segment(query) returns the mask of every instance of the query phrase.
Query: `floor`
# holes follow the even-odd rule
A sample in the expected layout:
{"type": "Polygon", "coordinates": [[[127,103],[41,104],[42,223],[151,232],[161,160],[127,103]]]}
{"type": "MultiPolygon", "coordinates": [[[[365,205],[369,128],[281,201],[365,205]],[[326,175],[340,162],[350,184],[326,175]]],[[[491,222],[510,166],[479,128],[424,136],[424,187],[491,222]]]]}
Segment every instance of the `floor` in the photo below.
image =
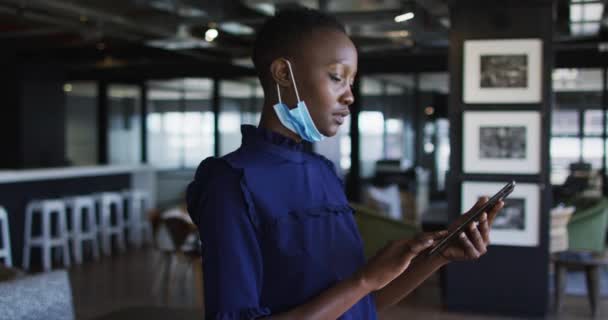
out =
{"type": "MultiPolygon", "coordinates": [[[[99,319],[108,320],[131,319],[202,319],[202,298],[196,296],[192,284],[196,282],[196,272],[191,272],[192,268],[188,266],[185,259],[174,265],[184,277],[172,279],[171,283],[184,284],[171,288],[164,287],[160,274],[165,262],[162,255],[151,249],[131,250],[128,254],[103,258],[98,262],[88,262],[80,266],[69,269],[73,295],[75,312],[77,319],[99,319]]],[[[475,315],[445,312],[441,307],[437,279],[432,278],[400,304],[380,314],[380,320],[422,319],[429,320],[451,320],[470,319],[474,320],[495,319],[518,319],[485,315],[475,315]]],[[[562,311],[559,315],[549,315],[546,319],[591,319],[590,310],[585,297],[567,296],[562,311]]],[[[600,314],[608,315],[608,298],[601,301],[600,314]]]]}

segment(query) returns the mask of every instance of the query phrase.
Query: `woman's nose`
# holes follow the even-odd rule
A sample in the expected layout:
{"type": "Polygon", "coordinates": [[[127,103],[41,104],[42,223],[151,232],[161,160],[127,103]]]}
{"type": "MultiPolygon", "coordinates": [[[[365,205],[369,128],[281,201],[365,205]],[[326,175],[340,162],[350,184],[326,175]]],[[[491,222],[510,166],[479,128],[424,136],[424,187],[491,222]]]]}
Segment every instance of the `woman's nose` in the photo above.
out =
{"type": "Polygon", "coordinates": [[[350,105],[354,103],[354,96],[352,92],[352,88],[349,87],[345,93],[340,97],[340,101],[341,103],[346,105],[350,105]]]}

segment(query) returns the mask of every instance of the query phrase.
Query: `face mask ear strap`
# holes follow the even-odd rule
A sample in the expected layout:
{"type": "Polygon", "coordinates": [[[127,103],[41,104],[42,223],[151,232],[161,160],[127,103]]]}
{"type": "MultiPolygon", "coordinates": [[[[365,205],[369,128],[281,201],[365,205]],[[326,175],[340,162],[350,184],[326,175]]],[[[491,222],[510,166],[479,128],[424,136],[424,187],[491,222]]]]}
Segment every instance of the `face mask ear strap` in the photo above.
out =
{"type": "Polygon", "coordinates": [[[278,98],[278,101],[281,105],[282,103],[281,95],[280,91],[280,88],[278,83],[276,83],[277,94],[278,98]]]}
{"type": "Polygon", "coordinates": [[[298,91],[295,80],[295,76],[292,69],[290,62],[287,60],[284,61],[287,63],[290,73],[291,78],[296,96],[299,104],[300,100],[300,99],[298,91]]]}

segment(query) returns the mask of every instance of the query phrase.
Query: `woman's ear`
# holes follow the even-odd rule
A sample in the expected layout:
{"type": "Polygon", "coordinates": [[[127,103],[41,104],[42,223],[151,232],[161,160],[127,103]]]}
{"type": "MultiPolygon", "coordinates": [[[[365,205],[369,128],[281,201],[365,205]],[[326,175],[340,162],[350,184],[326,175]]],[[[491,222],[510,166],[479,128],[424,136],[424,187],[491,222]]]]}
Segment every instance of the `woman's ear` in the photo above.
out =
{"type": "Polygon", "coordinates": [[[283,58],[277,58],[271,63],[270,68],[270,73],[273,81],[283,87],[290,87],[292,83],[290,78],[289,69],[286,60],[283,58]]]}

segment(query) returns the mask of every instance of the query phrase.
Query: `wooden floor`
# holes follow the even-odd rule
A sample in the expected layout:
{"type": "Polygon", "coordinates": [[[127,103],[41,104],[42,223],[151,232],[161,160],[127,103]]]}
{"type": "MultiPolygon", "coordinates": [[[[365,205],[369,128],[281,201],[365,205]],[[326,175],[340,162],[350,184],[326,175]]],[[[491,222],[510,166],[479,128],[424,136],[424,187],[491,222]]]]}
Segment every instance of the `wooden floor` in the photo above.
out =
{"type": "MultiPolygon", "coordinates": [[[[171,289],[170,294],[166,295],[167,289],[162,287],[159,275],[163,267],[163,257],[152,249],[130,250],[127,254],[104,258],[98,262],[88,262],[80,266],[69,269],[73,295],[75,312],[77,319],[144,319],[148,320],[161,319],[202,319],[203,307],[201,302],[194,293],[195,274],[185,270],[192,270],[184,263],[180,263],[182,278],[174,278],[170,282],[185,284],[171,289]]],[[[425,284],[399,305],[379,315],[381,320],[421,319],[430,320],[451,320],[470,319],[474,320],[493,319],[517,319],[506,317],[452,313],[443,311],[440,302],[440,294],[436,279],[430,279],[425,284]]],[[[562,311],[558,316],[551,314],[546,319],[590,319],[590,309],[585,297],[567,296],[562,311]]],[[[608,318],[608,298],[601,300],[601,309],[599,319],[608,318]]]]}

